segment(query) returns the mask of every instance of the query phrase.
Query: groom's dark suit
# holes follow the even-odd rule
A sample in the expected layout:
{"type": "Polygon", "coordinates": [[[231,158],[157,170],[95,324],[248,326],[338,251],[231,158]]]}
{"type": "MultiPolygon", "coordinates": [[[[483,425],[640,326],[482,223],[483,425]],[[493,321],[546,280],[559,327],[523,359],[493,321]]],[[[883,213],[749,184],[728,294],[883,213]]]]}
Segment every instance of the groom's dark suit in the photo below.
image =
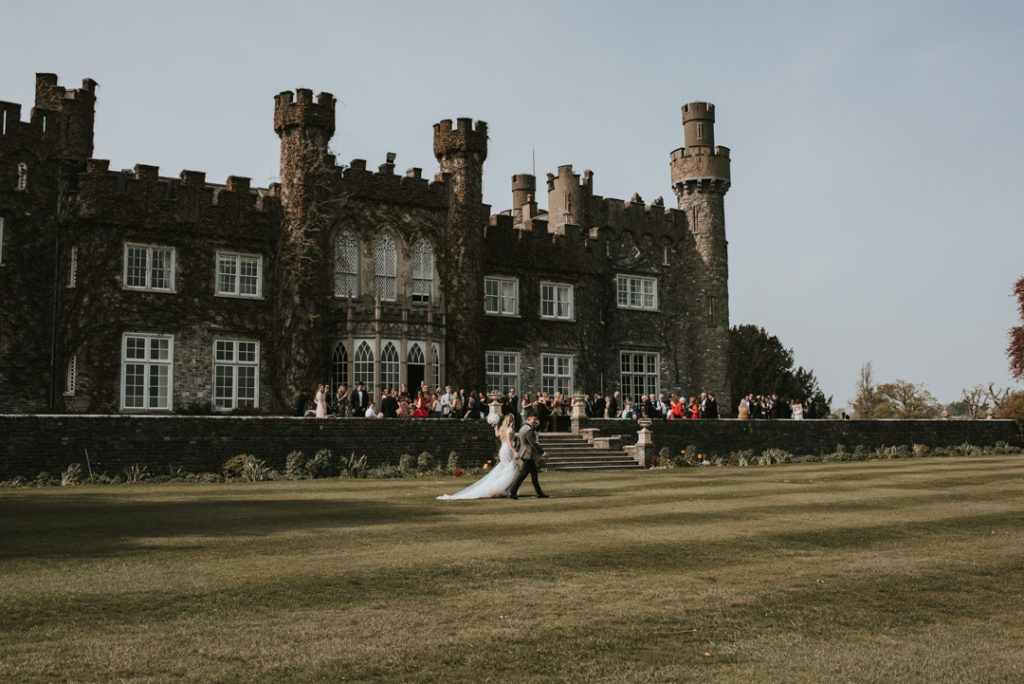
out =
{"type": "Polygon", "coordinates": [[[533,486],[538,497],[546,497],[539,486],[537,459],[545,453],[538,443],[537,435],[533,426],[528,422],[518,431],[519,445],[519,456],[522,461],[521,471],[510,490],[512,497],[517,497],[519,489],[528,473],[531,477],[533,486]]]}

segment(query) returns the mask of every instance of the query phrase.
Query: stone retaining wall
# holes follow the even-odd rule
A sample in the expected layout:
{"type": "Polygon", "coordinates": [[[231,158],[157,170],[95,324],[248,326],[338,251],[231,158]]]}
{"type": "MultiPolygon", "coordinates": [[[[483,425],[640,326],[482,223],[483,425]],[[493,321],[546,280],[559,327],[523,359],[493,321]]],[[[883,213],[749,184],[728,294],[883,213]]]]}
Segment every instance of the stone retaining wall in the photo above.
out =
{"type": "MultiPolygon", "coordinates": [[[[1002,442],[1021,446],[1021,437],[1014,420],[884,420],[868,421],[810,420],[804,421],[782,420],[727,420],[684,420],[656,421],[651,428],[656,453],[666,446],[673,455],[689,446],[697,447],[701,453],[727,456],[730,452],[751,449],[757,452],[769,448],[783,449],[796,455],[805,455],[834,452],[839,444],[851,451],[858,445],[871,449],[887,446],[923,444],[933,447],[946,447],[969,443],[980,447],[1002,442]]],[[[582,419],[580,428],[594,428],[601,436],[624,435],[626,444],[634,444],[637,427],[635,421],[604,419],[582,419]]]]}
{"type": "Polygon", "coordinates": [[[367,454],[370,467],[387,463],[397,465],[402,454],[429,451],[444,464],[450,451],[456,451],[463,466],[478,466],[496,455],[498,446],[492,430],[484,421],[469,422],[440,419],[391,420],[381,419],[326,419],[271,417],[98,416],[63,415],[0,415],[0,480],[18,476],[33,477],[44,470],[56,476],[74,462],[86,466],[85,449],[94,472],[112,475],[135,463],[147,465],[151,474],[168,473],[168,465],[191,472],[217,472],[226,459],[244,453],[265,460],[268,466],[284,472],[287,453],[297,449],[310,456],[322,448],[343,456],[367,454]]]}
{"type": "MultiPolygon", "coordinates": [[[[84,463],[87,449],[93,470],[112,475],[135,463],[145,464],[154,475],[172,465],[193,472],[215,472],[230,457],[246,452],[264,460],[270,467],[283,471],[287,454],[297,449],[309,456],[325,447],[342,456],[367,454],[370,467],[388,463],[397,465],[401,454],[428,451],[443,462],[451,451],[457,451],[461,464],[473,468],[494,457],[498,446],[490,427],[483,421],[472,422],[441,419],[325,419],[274,417],[97,416],[69,415],[0,415],[0,480],[20,475],[32,478],[43,470],[56,475],[72,463],[84,463]]],[[[850,450],[861,444],[867,448],[918,443],[934,447],[969,443],[981,446],[1001,441],[1017,445],[1022,443],[1015,422],[1006,420],[952,421],[930,420],[892,421],[713,421],[658,421],[652,427],[655,453],[666,446],[672,455],[689,446],[696,446],[702,453],[727,456],[732,450],[778,448],[800,455],[833,452],[840,443],[850,450]]],[[[580,427],[597,429],[600,436],[623,435],[628,446],[636,442],[637,426],[634,421],[583,419],[580,427]]]]}

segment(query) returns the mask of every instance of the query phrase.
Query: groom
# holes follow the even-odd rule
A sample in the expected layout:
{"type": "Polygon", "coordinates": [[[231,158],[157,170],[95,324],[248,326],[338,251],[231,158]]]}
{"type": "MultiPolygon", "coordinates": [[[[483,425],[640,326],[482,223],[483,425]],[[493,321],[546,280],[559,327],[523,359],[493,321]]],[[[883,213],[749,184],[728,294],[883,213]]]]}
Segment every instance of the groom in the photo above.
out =
{"type": "Polygon", "coordinates": [[[520,473],[510,489],[509,499],[518,499],[518,491],[528,473],[531,477],[533,486],[537,494],[537,498],[549,498],[542,491],[539,484],[537,458],[547,456],[538,443],[535,427],[540,422],[534,409],[529,409],[526,418],[526,422],[518,433],[520,447],[519,456],[522,460],[522,467],[520,473]]]}

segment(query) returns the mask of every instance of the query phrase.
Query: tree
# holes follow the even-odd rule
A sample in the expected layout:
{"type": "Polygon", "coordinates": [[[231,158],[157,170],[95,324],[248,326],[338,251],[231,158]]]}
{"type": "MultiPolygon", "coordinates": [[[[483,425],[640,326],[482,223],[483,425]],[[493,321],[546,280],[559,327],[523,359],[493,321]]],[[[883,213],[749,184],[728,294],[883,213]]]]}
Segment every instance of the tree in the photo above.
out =
{"type": "Polygon", "coordinates": [[[931,418],[939,417],[941,409],[935,398],[921,385],[901,380],[879,385],[875,388],[875,398],[876,402],[872,410],[872,417],[876,419],[894,418],[898,419],[931,418]]]}
{"type": "MultiPolygon", "coordinates": [[[[1010,370],[1013,377],[1019,380],[1024,380],[1024,325],[1012,327],[1009,332],[1009,344],[1006,351],[1010,362],[1010,370]]],[[[1015,283],[1014,294],[1017,299],[1020,319],[1024,320],[1024,276],[1015,283]]]]}
{"type": "Polygon", "coordinates": [[[854,419],[892,419],[937,418],[941,411],[941,407],[935,398],[920,384],[916,384],[901,380],[875,385],[873,378],[872,365],[870,361],[862,366],[857,383],[857,393],[853,403],[854,419]]]}
{"type": "Polygon", "coordinates": [[[734,410],[742,397],[748,394],[777,394],[780,398],[796,399],[813,398],[814,417],[824,417],[829,415],[832,396],[825,397],[813,372],[800,367],[794,368],[794,358],[792,349],[786,349],[777,337],[768,333],[765,329],[752,325],[731,326],[729,334],[728,358],[729,366],[729,382],[734,410]]]}
{"type": "Polygon", "coordinates": [[[877,402],[876,390],[873,382],[872,369],[872,365],[869,360],[861,367],[857,384],[857,393],[852,406],[855,419],[871,419],[877,402]]]}

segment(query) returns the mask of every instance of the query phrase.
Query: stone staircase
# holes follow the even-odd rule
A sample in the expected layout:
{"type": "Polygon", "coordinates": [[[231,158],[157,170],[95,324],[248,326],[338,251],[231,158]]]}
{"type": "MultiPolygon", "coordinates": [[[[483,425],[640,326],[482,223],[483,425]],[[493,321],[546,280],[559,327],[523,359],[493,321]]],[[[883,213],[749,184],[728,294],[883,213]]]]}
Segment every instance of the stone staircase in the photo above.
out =
{"type": "Polygon", "coordinates": [[[594,438],[592,442],[581,436],[569,433],[545,432],[538,434],[538,440],[543,449],[548,452],[547,470],[570,471],[592,471],[638,469],[640,465],[624,451],[621,437],[594,438]]]}

